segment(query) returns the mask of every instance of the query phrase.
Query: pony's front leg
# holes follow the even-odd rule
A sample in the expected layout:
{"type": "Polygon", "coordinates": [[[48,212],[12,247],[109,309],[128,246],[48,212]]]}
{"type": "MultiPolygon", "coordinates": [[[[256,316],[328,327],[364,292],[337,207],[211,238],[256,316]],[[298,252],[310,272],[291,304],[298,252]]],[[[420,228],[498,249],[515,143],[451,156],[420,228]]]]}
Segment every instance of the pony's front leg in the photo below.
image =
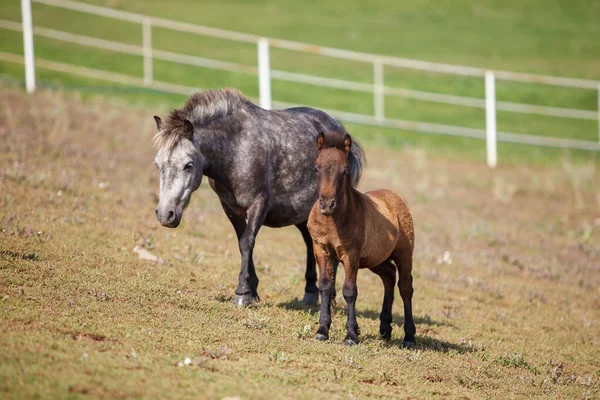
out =
{"type": "Polygon", "coordinates": [[[356,310],[355,306],[358,294],[357,285],[358,260],[353,257],[347,257],[346,259],[342,260],[345,271],[345,280],[342,289],[342,293],[347,305],[347,334],[345,339],[345,343],[350,346],[357,344],[358,342],[359,329],[356,317],[356,310]]]}
{"type": "Polygon", "coordinates": [[[247,223],[246,228],[239,241],[239,245],[241,256],[241,268],[238,280],[238,285],[235,292],[234,303],[239,306],[248,305],[256,301],[260,301],[257,291],[259,280],[256,274],[252,257],[255,240],[257,234],[264,221],[268,207],[267,196],[260,196],[247,211],[247,223]]]}
{"type": "Polygon", "coordinates": [[[307,227],[307,223],[303,221],[303,223],[295,225],[301,232],[307,248],[307,257],[305,277],[306,281],[305,292],[302,302],[308,305],[313,305],[318,303],[319,295],[319,290],[317,286],[317,279],[316,262],[314,254],[312,237],[311,237],[307,227]]]}
{"type": "Polygon", "coordinates": [[[316,260],[319,267],[319,288],[321,299],[319,325],[317,332],[316,338],[321,341],[327,340],[329,337],[329,331],[332,319],[331,316],[331,301],[332,293],[335,289],[334,272],[334,268],[336,261],[326,248],[314,242],[313,246],[316,260]]]}

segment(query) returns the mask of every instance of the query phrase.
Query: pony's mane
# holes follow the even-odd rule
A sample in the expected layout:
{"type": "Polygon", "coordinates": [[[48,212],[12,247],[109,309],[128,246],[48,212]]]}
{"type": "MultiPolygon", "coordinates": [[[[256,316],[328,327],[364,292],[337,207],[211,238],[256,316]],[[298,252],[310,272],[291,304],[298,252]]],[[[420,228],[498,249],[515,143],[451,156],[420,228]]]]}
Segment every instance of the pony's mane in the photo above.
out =
{"type": "Polygon", "coordinates": [[[247,101],[246,97],[238,90],[233,88],[225,88],[198,92],[189,97],[186,103],[180,108],[173,109],[166,117],[159,132],[154,136],[153,141],[154,147],[158,149],[164,147],[173,148],[184,135],[184,121],[188,120],[195,125],[205,125],[215,120],[231,114],[237,109],[241,108],[247,101]]]}

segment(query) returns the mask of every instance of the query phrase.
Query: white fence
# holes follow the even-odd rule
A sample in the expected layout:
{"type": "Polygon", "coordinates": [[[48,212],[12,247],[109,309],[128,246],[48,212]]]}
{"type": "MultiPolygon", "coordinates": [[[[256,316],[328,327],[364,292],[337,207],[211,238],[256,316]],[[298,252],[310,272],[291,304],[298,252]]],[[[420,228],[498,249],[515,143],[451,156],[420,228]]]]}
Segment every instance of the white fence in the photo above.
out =
{"type": "MultiPolygon", "coordinates": [[[[355,114],[338,110],[326,110],[343,120],[354,123],[412,130],[425,133],[432,133],[486,139],[488,165],[493,168],[497,163],[496,141],[600,151],[600,81],[490,70],[472,67],[429,62],[357,52],[259,36],[169,20],[66,0],[22,0],[22,24],[0,19],[0,28],[23,32],[24,56],[10,53],[0,53],[0,61],[24,63],[27,92],[35,91],[35,66],[47,69],[124,84],[147,87],[162,91],[183,94],[191,94],[199,89],[165,82],[156,81],[153,76],[153,59],[208,68],[257,75],[259,80],[259,104],[265,108],[271,108],[271,79],[369,93],[373,95],[374,115],[355,114]],[[143,38],[141,46],[127,44],[35,26],[32,21],[31,2],[140,24],[143,38]],[[33,34],[47,38],[111,51],[143,56],[143,78],[40,59],[34,61],[33,34]],[[257,44],[258,67],[159,50],[152,47],[152,27],[161,28],[241,42],[257,44]],[[269,47],[316,54],[336,58],[370,63],[373,67],[373,84],[296,73],[270,69],[269,47]],[[598,110],[594,111],[497,101],[495,94],[495,80],[525,82],[592,90],[598,93],[598,110]],[[385,117],[384,104],[386,95],[468,107],[485,108],[486,130],[449,125],[393,119],[385,117]],[[496,110],[539,115],[599,121],[599,141],[556,138],[506,132],[496,132],[496,110]],[[446,74],[479,77],[485,80],[485,99],[429,92],[384,86],[384,66],[405,68],[446,74]]],[[[293,105],[274,101],[276,106],[284,107],[293,105]]]]}

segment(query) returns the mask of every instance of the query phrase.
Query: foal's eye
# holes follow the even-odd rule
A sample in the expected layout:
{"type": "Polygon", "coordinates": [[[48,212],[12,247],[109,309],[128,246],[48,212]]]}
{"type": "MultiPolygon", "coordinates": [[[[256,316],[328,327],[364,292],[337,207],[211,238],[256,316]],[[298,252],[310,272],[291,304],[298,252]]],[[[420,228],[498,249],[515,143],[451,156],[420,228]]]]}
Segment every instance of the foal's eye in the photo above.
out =
{"type": "Polygon", "coordinates": [[[343,175],[348,175],[349,172],[348,169],[343,169],[342,172],[343,175]]]}
{"type": "Polygon", "coordinates": [[[193,163],[191,162],[187,164],[186,164],[184,168],[184,171],[188,171],[189,170],[193,167],[193,163]]]}

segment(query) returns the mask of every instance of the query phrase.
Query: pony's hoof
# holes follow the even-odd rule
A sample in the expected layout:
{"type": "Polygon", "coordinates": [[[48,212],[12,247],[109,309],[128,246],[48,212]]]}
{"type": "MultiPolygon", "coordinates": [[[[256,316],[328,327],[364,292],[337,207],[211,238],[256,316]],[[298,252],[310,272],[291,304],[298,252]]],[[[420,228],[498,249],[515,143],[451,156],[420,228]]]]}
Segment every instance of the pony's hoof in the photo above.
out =
{"type": "Polygon", "coordinates": [[[349,339],[346,339],[344,343],[348,346],[352,346],[357,345],[357,342],[352,339],[348,338],[349,339]]]}
{"type": "Polygon", "coordinates": [[[319,293],[317,292],[305,292],[302,302],[307,305],[314,305],[318,304],[319,298],[319,293]]]}
{"type": "Polygon", "coordinates": [[[254,296],[250,294],[246,294],[248,295],[235,295],[233,301],[234,305],[238,306],[239,307],[252,305],[252,304],[260,302],[260,298],[258,296],[254,296]]]}
{"type": "Polygon", "coordinates": [[[415,346],[415,342],[411,341],[404,341],[403,343],[403,347],[407,349],[411,349],[415,346]]]}
{"type": "Polygon", "coordinates": [[[328,336],[325,335],[320,333],[317,333],[316,335],[316,339],[320,341],[324,341],[328,340],[328,336]]]}
{"type": "Polygon", "coordinates": [[[381,339],[388,341],[391,339],[391,334],[392,334],[391,330],[389,331],[380,332],[380,335],[381,339]]]}

